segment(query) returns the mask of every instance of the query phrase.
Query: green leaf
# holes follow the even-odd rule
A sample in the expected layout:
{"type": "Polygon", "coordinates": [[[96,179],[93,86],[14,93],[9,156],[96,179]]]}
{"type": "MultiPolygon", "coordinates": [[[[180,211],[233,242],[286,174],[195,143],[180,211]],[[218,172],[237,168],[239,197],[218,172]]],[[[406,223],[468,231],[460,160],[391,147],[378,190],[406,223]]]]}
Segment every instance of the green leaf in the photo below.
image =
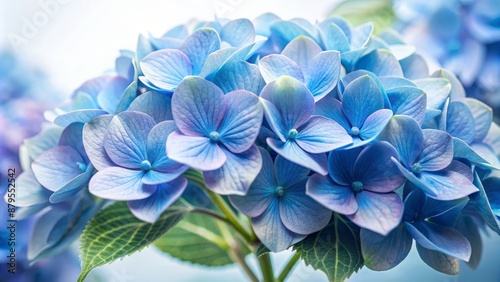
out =
{"type": "Polygon", "coordinates": [[[339,16],[348,20],[351,24],[356,25],[372,22],[374,25],[374,33],[378,34],[386,28],[390,26],[395,18],[395,13],[394,13],[392,0],[344,0],[335,7],[331,13],[331,16],[339,16]]]}
{"type": "Polygon", "coordinates": [[[112,262],[127,255],[131,254],[142,249],[159,238],[181,220],[191,208],[182,202],[178,202],[172,206],[153,224],[146,223],[138,219],[130,212],[126,202],[116,202],[98,213],[89,223],[86,227],[81,237],[81,243],[80,247],[82,266],[82,271],[77,282],[82,282],[91,270],[96,267],[112,262]]]}
{"type": "Polygon", "coordinates": [[[300,255],[307,265],[312,265],[314,269],[318,269],[324,272],[330,281],[338,282],[343,281],[350,277],[353,273],[358,271],[363,265],[363,261],[360,244],[359,227],[337,214],[335,214],[330,224],[322,230],[308,236],[302,241],[298,243],[293,247],[300,255]]]}
{"type": "MultiPolygon", "coordinates": [[[[227,224],[222,221],[201,213],[194,212],[189,214],[171,230],[153,244],[162,251],[169,254],[174,257],[184,261],[207,266],[221,266],[231,264],[236,260],[235,256],[244,256],[250,252],[248,249],[241,249],[241,245],[237,238],[233,236],[227,224]]],[[[183,196],[189,203],[200,208],[216,213],[216,208],[210,200],[198,186],[190,185],[183,196]]]]}
{"type": "Polygon", "coordinates": [[[272,252],[263,244],[262,244],[257,248],[256,253],[257,257],[259,257],[263,255],[272,252]]]}

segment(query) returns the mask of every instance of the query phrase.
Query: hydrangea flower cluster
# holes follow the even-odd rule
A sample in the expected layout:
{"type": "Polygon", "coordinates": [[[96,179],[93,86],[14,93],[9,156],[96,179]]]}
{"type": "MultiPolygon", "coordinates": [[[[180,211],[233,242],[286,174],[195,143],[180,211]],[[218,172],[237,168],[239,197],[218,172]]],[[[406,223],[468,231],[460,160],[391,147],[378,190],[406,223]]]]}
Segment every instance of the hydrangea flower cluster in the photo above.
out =
{"type": "MultiPolygon", "coordinates": [[[[123,52],[116,62],[116,74],[98,77],[88,81],[75,91],[70,104],[54,111],[54,125],[33,138],[25,141],[32,168],[22,173],[26,190],[19,202],[25,216],[45,211],[33,233],[29,256],[33,260],[52,255],[77,238],[86,224],[108,200],[126,202],[132,214],[142,221],[153,224],[181,198],[189,181],[202,187],[227,214],[238,212],[240,216],[226,218],[231,223],[246,215],[257,238],[251,244],[261,243],[270,251],[279,252],[297,244],[341,219],[354,229],[351,235],[360,239],[362,259],[367,267],[378,270],[392,268],[405,258],[414,239],[423,260],[432,267],[445,273],[456,273],[456,268],[445,268],[443,262],[470,261],[477,238],[467,236],[461,223],[472,218],[478,222],[474,229],[486,224],[500,235],[498,174],[492,171],[500,169],[500,128],[494,122],[491,108],[478,100],[467,98],[463,86],[452,73],[444,69],[432,73],[413,46],[394,41],[391,36],[377,37],[372,35],[373,27],[370,23],[354,27],[341,18],[330,18],[314,25],[303,19],[283,20],[272,14],[265,14],[252,21],[245,19],[200,22],[195,27],[177,26],[158,39],[140,36],[136,52],[123,52]],[[193,181],[193,170],[203,176],[202,183],[193,181]]],[[[235,229],[245,236],[244,227],[235,229]]]]}
{"type": "Polygon", "coordinates": [[[454,0],[452,1],[395,1],[396,12],[404,33],[420,51],[435,59],[443,66],[457,75],[467,90],[468,95],[484,101],[496,109],[500,108],[500,85],[497,79],[500,75],[500,27],[498,23],[500,19],[500,8],[497,2],[493,0],[467,1],[454,0]]]}

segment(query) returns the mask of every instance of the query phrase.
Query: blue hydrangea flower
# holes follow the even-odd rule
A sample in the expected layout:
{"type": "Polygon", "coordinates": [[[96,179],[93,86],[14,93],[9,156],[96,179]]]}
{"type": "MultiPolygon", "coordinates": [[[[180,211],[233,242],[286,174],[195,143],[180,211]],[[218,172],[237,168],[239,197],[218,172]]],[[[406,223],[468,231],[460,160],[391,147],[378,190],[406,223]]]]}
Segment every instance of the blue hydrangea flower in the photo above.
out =
{"type": "Polygon", "coordinates": [[[335,121],[345,129],[353,139],[353,144],[342,149],[347,149],[362,146],[374,141],[379,135],[389,121],[393,114],[392,110],[384,108],[385,102],[384,96],[375,81],[368,75],[364,75],[355,79],[346,86],[342,94],[342,102],[330,96],[318,102],[317,106],[316,113],[322,115],[335,121]]]}
{"type": "Polygon", "coordinates": [[[352,139],[345,130],[336,122],[322,116],[313,116],[315,105],[314,99],[310,91],[300,81],[288,76],[283,76],[266,85],[260,95],[262,103],[264,106],[266,119],[269,125],[276,135],[277,138],[267,138],[267,144],[274,150],[288,160],[324,175],[327,175],[326,160],[326,155],[325,153],[352,143],[352,139]]]}
{"type": "Polygon", "coordinates": [[[500,173],[496,171],[481,179],[476,172],[474,178],[474,182],[480,193],[475,193],[469,196],[471,204],[479,214],[487,225],[495,232],[500,235],[500,191],[499,187],[500,181],[500,173]]]}
{"type": "Polygon", "coordinates": [[[45,152],[35,159],[32,165],[33,172],[39,183],[54,193],[51,195],[50,200],[53,203],[64,201],[75,194],[87,185],[94,171],[94,167],[91,164],[83,145],[82,137],[83,123],[73,123],[63,130],[57,146],[45,152]]]}
{"type": "Polygon", "coordinates": [[[405,201],[405,208],[403,218],[403,223],[386,236],[380,235],[366,229],[361,229],[361,248],[365,265],[371,269],[380,271],[393,268],[406,258],[412,246],[412,239],[416,240],[418,253],[424,262],[437,270],[450,274],[457,274],[445,266],[449,264],[458,266],[458,259],[468,261],[471,255],[471,246],[467,238],[455,229],[447,225],[453,221],[454,214],[463,208],[467,202],[467,198],[444,202],[435,200],[425,195],[420,189],[416,189],[408,195],[405,201]]]}
{"type": "Polygon", "coordinates": [[[266,56],[259,61],[259,68],[266,83],[270,83],[283,75],[287,75],[293,77],[303,83],[307,87],[314,97],[316,102],[325,96],[336,87],[340,73],[340,55],[338,51],[322,51],[321,47],[311,39],[304,36],[299,36],[287,45],[281,54],[274,54],[266,56]]]}
{"type": "Polygon", "coordinates": [[[305,193],[305,187],[310,171],[305,168],[288,161],[281,156],[277,156],[274,163],[270,155],[266,150],[259,148],[263,159],[262,169],[248,191],[247,196],[230,196],[231,202],[242,212],[251,218],[253,228],[261,242],[272,251],[277,252],[282,251],[305,238],[309,234],[319,231],[327,225],[331,217],[332,212],[318,204],[305,193]]]}
{"type": "Polygon", "coordinates": [[[90,159],[99,170],[91,179],[89,185],[89,191],[96,196],[106,199],[129,201],[129,206],[133,214],[142,220],[149,222],[155,222],[162,212],[180,197],[187,184],[187,180],[179,176],[186,171],[187,167],[168,158],[165,145],[167,136],[177,128],[173,121],[164,121],[157,124],[150,116],[139,112],[131,111],[126,111],[112,117],[108,115],[98,117],[85,126],[84,141],[90,159]]]}
{"type": "Polygon", "coordinates": [[[400,223],[403,212],[403,204],[400,196],[393,192],[403,184],[405,180],[390,158],[398,156],[396,150],[389,144],[385,142],[376,142],[363,149],[359,148],[348,150],[331,152],[328,159],[329,176],[323,176],[316,174],[311,177],[307,184],[307,194],[326,207],[334,211],[345,215],[356,224],[360,226],[384,235],[388,233],[400,223]]]}
{"type": "Polygon", "coordinates": [[[474,164],[487,169],[494,168],[500,168],[500,162],[491,146],[483,142],[489,131],[492,123],[493,115],[490,107],[479,101],[471,98],[467,98],[461,100],[450,102],[444,109],[440,121],[440,129],[444,130],[452,136],[454,147],[454,157],[467,160],[474,164]]]}
{"type": "Polygon", "coordinates": [[[453,142],[451,136],[447,133],[442,131],[431,129],[424,129],[423,131],[415,120],[406,116],[394,116],[382,134],[381,139],[387,141],[393,145],[398,152],[399,160],[395,157],[393,160],[405,177],[431,197],[440,200],[452,200],[464,197],[479,190],[472,183],[470,168],[457,161],[453,161],[453,142]]]}
{"type": "Polygon", "coordinates": [[[183,80],[174,93],[172,100],[173,117],[179,129],[170,134],[167,141],[167,149],[170,158],[193,168],[202,170],[208,187],[217,193],[226,194],[237,194],[244,195],[259,172],[262,163],[260,154],[254,143],[257,137],[263,116],[263,110],[258,98],[255,94],[241,90],[233,91],[225,95],[215,84],[201,78],[191,77],[183,80]]]}

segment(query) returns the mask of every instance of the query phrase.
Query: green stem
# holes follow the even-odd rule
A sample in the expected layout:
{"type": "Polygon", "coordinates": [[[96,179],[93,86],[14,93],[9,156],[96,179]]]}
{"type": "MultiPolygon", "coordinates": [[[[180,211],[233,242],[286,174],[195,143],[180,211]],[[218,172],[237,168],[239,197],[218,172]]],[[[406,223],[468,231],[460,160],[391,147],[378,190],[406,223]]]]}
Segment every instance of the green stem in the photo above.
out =
{"type": "Polygon", "coordinates": [[[235,262],[236,261],[239,264],[250,279],[253,282],[259,282],[258,278],[256,276],[253,272],[248,265],[245,260],[244,254],[238,249],[238,250],[231,249],[231,256],[235,262]]]}
{"type": "Polygon", "coordinates": [[[192,212],[196,213],[203,214],[210,216],[223,222],[228,223],[228,220],[223,216],[209,209],[202,208],[198,207],[194,207],[192,211],[192,212]]]}
{"type": "Polygon", "coordinates": [[[204,181],[203,176],[200,172],[195,170],[189,169],[184,174],[184,176],[196,184],[204,190],[213,202],[221,211],[224,215],[227,221],[243,238],[247,242],[251,245],[256,239],[240,222],[238,218],[231,208],[227,204],[223,198],[219,195],[209,190],[204,181]]]}
{"type": "Polygon", "coordinates": [[[300,258],[300,255],[297,251],[290,259],[281,272],[281,273],[277,279],[275,280],[278,282],[283,282],[296,265],[300,258]]]}
{"type": "Polygon", "coordinates": [[[266,253],[258,257],[259,264],[262,272],[264,282],[273,282],[275,281],[273,271],[273,269],[269,253],[266,253]]]}

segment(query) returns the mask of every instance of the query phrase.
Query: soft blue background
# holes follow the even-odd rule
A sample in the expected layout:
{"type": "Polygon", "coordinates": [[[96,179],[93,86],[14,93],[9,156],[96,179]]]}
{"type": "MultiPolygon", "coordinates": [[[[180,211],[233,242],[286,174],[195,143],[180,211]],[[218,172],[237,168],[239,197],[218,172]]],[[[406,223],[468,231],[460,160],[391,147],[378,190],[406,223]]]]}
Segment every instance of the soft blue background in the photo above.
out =
{"type": "MultiPolygon", "coordinates": [[[[336,1],[311,0],[307,1],[287,0],[270,1],[260,0],[180,0],[176,1],[144,0],[105,1],[93,0],[64,0],[65,4],[58,5],[45,24],[41,26],[21,45],[13,45],[8,38],[17,35],[21,36],[27,21],[32,23],[33,17],[45,11],[40,3],[50,3],[56,0],[1,0],[0,5],[0,46],[13,48],[28,61],[45,69],[56,86],[68,95],[84,81],[114,67],[114,61],[120,49],[134,49],[138,33],[151,33],[158,37],[170,27],[196,19],[211,20],[214,15],[232,18],[246,17],[251,19],[264,12],[273,12],[285,19],[296,17],[303,17],[313,22],[323,19],[336,1]]],[[[147,248],[141,252],[93,271],[88,281],[135,281],[139,282],[146,281],[245,281],[245,277],[238,267],[232,266],[217,268],[196,267],[171,258],[152,248],[147,248]]],[[[440,282],[463,281],[500,282],[500,238],[495,235],[485,241],[485,256],[478,270],[474,273],[466,265],[461,265],[462,275],[455,277],[439,274],[421,262],[414,249],[404,262],[391,271],[383,272],[374,272],[364,268],[349,281],[435,281],[440,282]]],[[[289,281],[326,281],[325,275],[301,263],[294,271],[289,281]]],[[[280,270],[291,252],[283,252],[273,256],[275,268],[280,270]]],[[[255,268],[256,262],[252,260],[248,262],[255,268]]],[[[60,271],[65,271],[65,267],[60,265],[60,271]]],[[[76,254],[77,245],[73,246],[76,254]]]]}

